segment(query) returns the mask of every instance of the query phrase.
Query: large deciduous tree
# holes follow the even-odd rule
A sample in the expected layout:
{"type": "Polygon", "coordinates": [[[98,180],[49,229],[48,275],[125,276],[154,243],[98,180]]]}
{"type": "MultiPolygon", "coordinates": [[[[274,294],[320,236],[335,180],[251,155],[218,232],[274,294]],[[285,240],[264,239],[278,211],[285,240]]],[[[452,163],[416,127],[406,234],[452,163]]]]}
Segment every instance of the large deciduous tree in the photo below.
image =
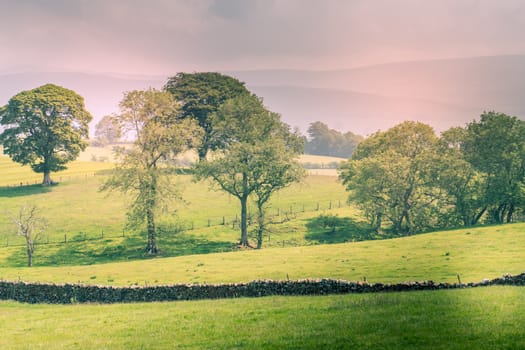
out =
{"type": "Polygon", "coordinates": [[[391,222],[394,232],[413,232],[428,227],[431,214],[437,209],[434,204],[440,194],[431,187],[431,179],[423,174],[429,174],[433,164],[437,138],[431,126],[416,122],[404,122],[384,132],[379,132],[369,137],[358,145],[351,159],[341,166],[340,177],[350,193],[350,200],[355,201],[365,214],[376,229],[380,230],[385,218],[391,222]]]}
{"type": "Polygon", "coordinates": [[[198,73],[181,73],[169,78],[163,89],[170,92],[181,105],[180,117],[194,119],[204,131],[203,137],[198,152],[200,161],[205,158],[209,150],[216,150],[219,146],[211,136],[213,132],[214,127],[210,117],[226,100],[243,95],[248,95],[249,93],[244,84],[232,77],[214,72],[200,72],[198,73]]]}
{"type": "Polygon", "coordinates": [[[4,150],[13,160],[24,165],[30,165],[33,170],[38,173],[43,173],[43,185],[53,184],[50,173],[66,169],[65,164],[77,158],[80,152],[86,148],[87,144],[84,139],[88,138],[88,125],[92,117],[85,107],[83,98],[72,90],[51,84],[47,84],[29,91],[23,91],[12,97],[6,105],[0,109],[0,122],[4,129],[0,137],[4,150]]]}
{"type": "Polygon", "coordinates": [[[463,150],[465,158],[475,169],[483,173],[486,178],[484,194],[491,220],[496,223],[511,222],[513,216],[517,209],[522,208],[525,204],[525,121],[502,113],[492,112],[485,112],[480,116],[480,120],[469,123],[466,128],[466,135],[463,145],[463,150]]]}
{"type": "Polygon", "coordinates": [[[247,224],[247,207],[250,196],[254,196],[258,207],[258,220],[259,226],[257,234],[258,245],[260,249],[265,226],[264,217],[264,207],[274,192],[298,180],[302,175],[302,171],[296,161],[297,156],[302,152],[302,139],[297,132],[291,131],[288,125],[282,122],[279,115],[266,109],[259,98],[253,95],[243,95],[225,102],[214,115],[212,120],[214,127],[212,138],[223,148],[210,159],[199,162],[196,167],[197,179],[211,178],[220,189],[239,199],[241,207],[241,231],[240,246],[249,246],[247,224]]]}
{"type": "Polygon", "coordinates": [[[104,190],[117,189],[125,193],[132,193],[133,199],[128,212],[128,223],[135,227],[146,222],[147,232],[147,238],[146,253],[153,255],[158,253],[156,220],[157,212],[165,207],[178,196],[164,166],[169,159],[196,145],[201,136],[201,130],[191,119],[181,120],[176,118],[180,107],[169,93],[152,89],[144,91],[133,91],[125,93],[124,97],[120,104],[121,113],[115,117],[115,121],[124,134],[128,134],[135,139],[131,149],[121,149],[119,156],[120,160],[113,175],[109,178],[102,188],[104,190]]]}

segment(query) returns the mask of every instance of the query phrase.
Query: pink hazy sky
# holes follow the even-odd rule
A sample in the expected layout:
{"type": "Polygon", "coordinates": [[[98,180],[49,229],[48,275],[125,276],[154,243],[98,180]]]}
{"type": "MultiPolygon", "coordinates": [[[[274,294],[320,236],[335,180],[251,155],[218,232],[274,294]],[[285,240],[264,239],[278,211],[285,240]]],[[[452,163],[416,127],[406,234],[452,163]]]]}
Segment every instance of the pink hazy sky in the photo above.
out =
{"type": "Polygon", "coordinates": [[[313,69],[339,69],[398,61],[515,54],[525,54],[525,0],[442,0],[438,1],[398,0],[42,0],[0,0],[0,73],[31,71],[73,71],[160,75],[180,71],[199,71],[280,68],[313,69]]]}

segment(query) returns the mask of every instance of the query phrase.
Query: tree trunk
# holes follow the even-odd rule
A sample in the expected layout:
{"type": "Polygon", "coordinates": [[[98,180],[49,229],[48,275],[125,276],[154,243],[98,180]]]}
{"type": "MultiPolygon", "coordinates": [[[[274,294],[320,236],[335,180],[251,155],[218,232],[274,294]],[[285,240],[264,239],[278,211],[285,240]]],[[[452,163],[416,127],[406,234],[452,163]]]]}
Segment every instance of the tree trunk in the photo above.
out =
{"type": "Polygon", "coordinates": [[[148,208],[146,211],[147,219],[147,230],[148,240],[146,249],[146,253],[151,255],[155,255],[158,254],[159,250],[157,246],[156,235],[156,230],[154,218],[154,214],[152,210],[148,208]]]}
{"type": "Polygon", "coordinates": [[[27,245],[26,249],[27,253],[28,263],[28,267],[32,267],[33,263],[33,259],[32,258],[34,250],[34,249],[32,246],[33,243],[29,240],[26,243],[27,245]]]}
{"type": "Polygon", "coordinates": [[[52,185],[53,183],[53,182],[50,175],[50,171],[45,171],[44,173],[43,180],[42,184],[47,186],[48,185],[52,185]]]}
{"type": "Polygon", "coordinates": [[[264,210],[262,206],[263,205],[258,205],[258,221],[257,240],[257,249],[261,249],[262,248],[264,229],[265,229],[264,214],[264,210]]]}
{"type": "Polygon", "coordinates": [[[249,246],[247,233],[247,196],[245,195],[241,197],[241,234],[240,245],[244,247],[248,247],[249,246]]]}
{"type": "Polygon", "coordinates": [[[506,220],[507,223],[511,223],[512,221],[512,219],[514,211],[514,206],[515,205],[511,204],[509,205],[509,209],[507,213],[506,220]]]}
{"type": "Polygon", "coordinates": [[[197,149],[199,160],[200,161],[202,161],[206,159],[207,154],[208,150],[207,147],[203,146],[202,146],[197,149]]]}

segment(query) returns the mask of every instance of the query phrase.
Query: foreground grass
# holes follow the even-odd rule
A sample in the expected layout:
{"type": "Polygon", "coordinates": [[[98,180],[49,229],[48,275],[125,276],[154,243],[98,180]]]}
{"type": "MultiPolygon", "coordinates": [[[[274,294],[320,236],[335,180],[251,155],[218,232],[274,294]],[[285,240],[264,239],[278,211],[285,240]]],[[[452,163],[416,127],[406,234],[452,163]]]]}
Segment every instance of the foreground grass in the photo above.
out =
{"type": "MultiPolygon", "coordinates": [[[[507,273],[516,274],[524,272],[525,223],[447,231],[394,239],[338,244],[283,248],[274,248],[223,253],[194,255],[82,266],[0,268],[0,279],[33,281],[120,285],[143,285],[185,283],[225,283],[246,282],[258,279],[273,279],[336,278],[354,281],[366,279],[370,282],[382,282],[389,283],[409,281],[432,280],[442,282],[457,282],[458,273],[462,282],[478,282],[485,278],[499,277],[507,273]]],[[[0,248],[0,258],[10,259],[10,254],[16,254],[22,265],[25,260],[23,251],[12,251],[0,248]]],[[[79,254],[79,246],[68,245],[70,251],[63,254],[70,257],[79,254]]],[[[104,252],[96,252],[99,260],[105,254],[111,256],[111,249],[104,252]]],[[[45,258],[37,255],[35,261],[45,258]]]]}
{"type": "Polygon", "coordinates": [[[522,287],[490,287],[468,290],[312,297],[270,297],[266,298],[141,304],[91,305],[29,305],[10,302],[0,302],[0,326],[2,333],[0,348],[5,349],[267,349],[519,349],[525,348],[525,314],[520,311],[525,302],[525,294],[522,287]]]}

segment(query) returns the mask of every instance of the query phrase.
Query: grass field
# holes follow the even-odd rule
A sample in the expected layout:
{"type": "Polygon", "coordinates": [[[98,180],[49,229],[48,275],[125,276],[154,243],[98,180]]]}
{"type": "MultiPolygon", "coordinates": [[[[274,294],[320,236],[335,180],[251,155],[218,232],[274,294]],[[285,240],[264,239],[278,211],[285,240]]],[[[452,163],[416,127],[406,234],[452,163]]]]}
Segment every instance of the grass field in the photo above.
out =
{"type": "MultiPolygon", "coordinates": [[[[273,279],[336,278],[356,281],[365,278],[370,282],[396,282],[430,280],[442,282],[457,282],[457,273],[463,282],[478,282],[485,278],[499,277],[507,273],[516,274],[525,271],[523,248],[525,244],[525,223],[509,225],[477,228],[431,233],[395,239],[338,244],[330,244],[284,248],[272,248],[213,254],[202,254],[114,263],[108,263],[112,251],[109,247],[84,247],[81,243],[64,247],[63,257],[74,260],[83,255],[84,262],[97,265],[20,268],[16,267],[0,267],[0,279],[14,280],[119,285],[152,285],[157,284],[243,282],[259,279],[273,279]]],[[[0,252],[1,266],[9,265],[12,260],[19,261],[21,267],[26,262],[23,249],[1,248],[0,252]]],[[[37,252],[35,263],[57,258],[42,256],[43,252],[37,252]]],[[[121,247],[127,243],[122,240],[121,247]]]]}
{"type": "MultiPolygon", "coordinates": [[[[139,258],[144,244],[143,233],[124,229],[126,218],[126,198],[118,192],[102,193],[98,191],[104,180],[104,175],[88,176],[84,174],[76,177],[64,177],[57,186],[43,187],[39,185],[8,187],[0,187],[0,246],[20,245],[17,249],[23,252],[23,239],[13,235],[13,227],[6,212],[15,213],[26,203],[37,204],[48,223],[44,242],[58,243],[68,241],[72,245],[42,245],[38,248],[40,256],[58,256],[47,260],[47,264],[63,264],[67,257],[63,253],[69,251],[69,264],[95,263],[99,260],[75,258],[86,250],[106,261],[139,258]],[[91,241],[75,245],[74,241],[93,239],[91,241]],[[70,248],[79,250],[73,253],[70,248]]],[[[205,182],[195,183],[189,175],[177,176],[176,182],[183,198],[177,205],[175,214],[167,214],[159,218],[159,226],[161,230],[160,243],[165,256],[225,251],[231,250],[238,239],[239,229],[234,223],[239,214],[238,199],[210,188],[210,184],[205,182]]],[[[345,204],[347,194],[335,177],[311,176],[304,181],[276,194],[270,204],[268,215],[275,216],[274,221],[286,223],[273,225],[266,246],[316,244],[330,240],[334,242],[352,240],[353,236],[337,236],[325,237],[309,223],[324,212],[337,213],[343,217],[354,216],[356,212],[345,204]]],[[[90,162],[87,168],[92,175],[97,170],[112,165],[105,163],[90,162]]],[[[362,231],[366,229],[353,221],[347,221],[348,232],[362,231]]],[[[70,166],[72,171],[81,164],[74,163],[70,166]]]]}
{"type": "Polygon", "coordinates": [[[10,302],[0,302],[0,326],[2,333],[0,348],[5,349],[521,349],[525,348],[525,336],[523,330],[525,314],[520,311],[525,303],[525,294],[522,287],[488,287],[468,290],[312,297],[275,297],[267,298],[140,304],[91,305],[26,305],[10,302]]]}
{"type": "MultiPolygon", "coordinates": [[[[49,221],[48,238],[52,243],[39,245],[35,254],[35,267],[27,268],[24,247],[12,234],[5,214],[0,212],[0,279],[45,282],[109,285],[157,285],[179,283],[222,283],[269,279],[335,278],[389,283],[423,280],[457,283],[458,274],[463,283],[524,272],[525,223],[452,230],[376,241],[370,230],[360,219],[358,211],[345,205],[346,192],[334,176],[310,176],[302,183],[285,190],[275,197],[269,210],[278,224],[273,225],[262,250],[238,250],[235,245],[239,234],[232,221],[238,210],[236,200],[222,193],[210,190],[208,183],[192,183],[190,176],[179,176],[177,182],[186,201],[177,207],[177,215],[161,217],[159,243],[163,252],[159,258],[147,259],[142,255],[145,242],[142,232],[123,231],[125,216],[125,198],[119,194],[101,194],[98,189],[104,178],[95,172],[113,167],[107,162],[73,162],[69,172],[54,176],[60,185],[44,188],[39,185],[7,187],[16,178],[14,184],[39,182],[41,178],[1,157],[0,209],[14,212],[25,203],[36,203],[49,221]],[[322,214],[337,215],[340,221],[335,233],[321,226],[319,218],[322,214]]],[[[379,349],[525,349],[524,312],[525,294],[522,287],[488,287],[460,290],[311,297],[280,297],[165,303],[97,305],[31,305],[0,301],[0,349],[379,349]]],[[[90,156],[105,157],[101,152],[90,156]]]]}

